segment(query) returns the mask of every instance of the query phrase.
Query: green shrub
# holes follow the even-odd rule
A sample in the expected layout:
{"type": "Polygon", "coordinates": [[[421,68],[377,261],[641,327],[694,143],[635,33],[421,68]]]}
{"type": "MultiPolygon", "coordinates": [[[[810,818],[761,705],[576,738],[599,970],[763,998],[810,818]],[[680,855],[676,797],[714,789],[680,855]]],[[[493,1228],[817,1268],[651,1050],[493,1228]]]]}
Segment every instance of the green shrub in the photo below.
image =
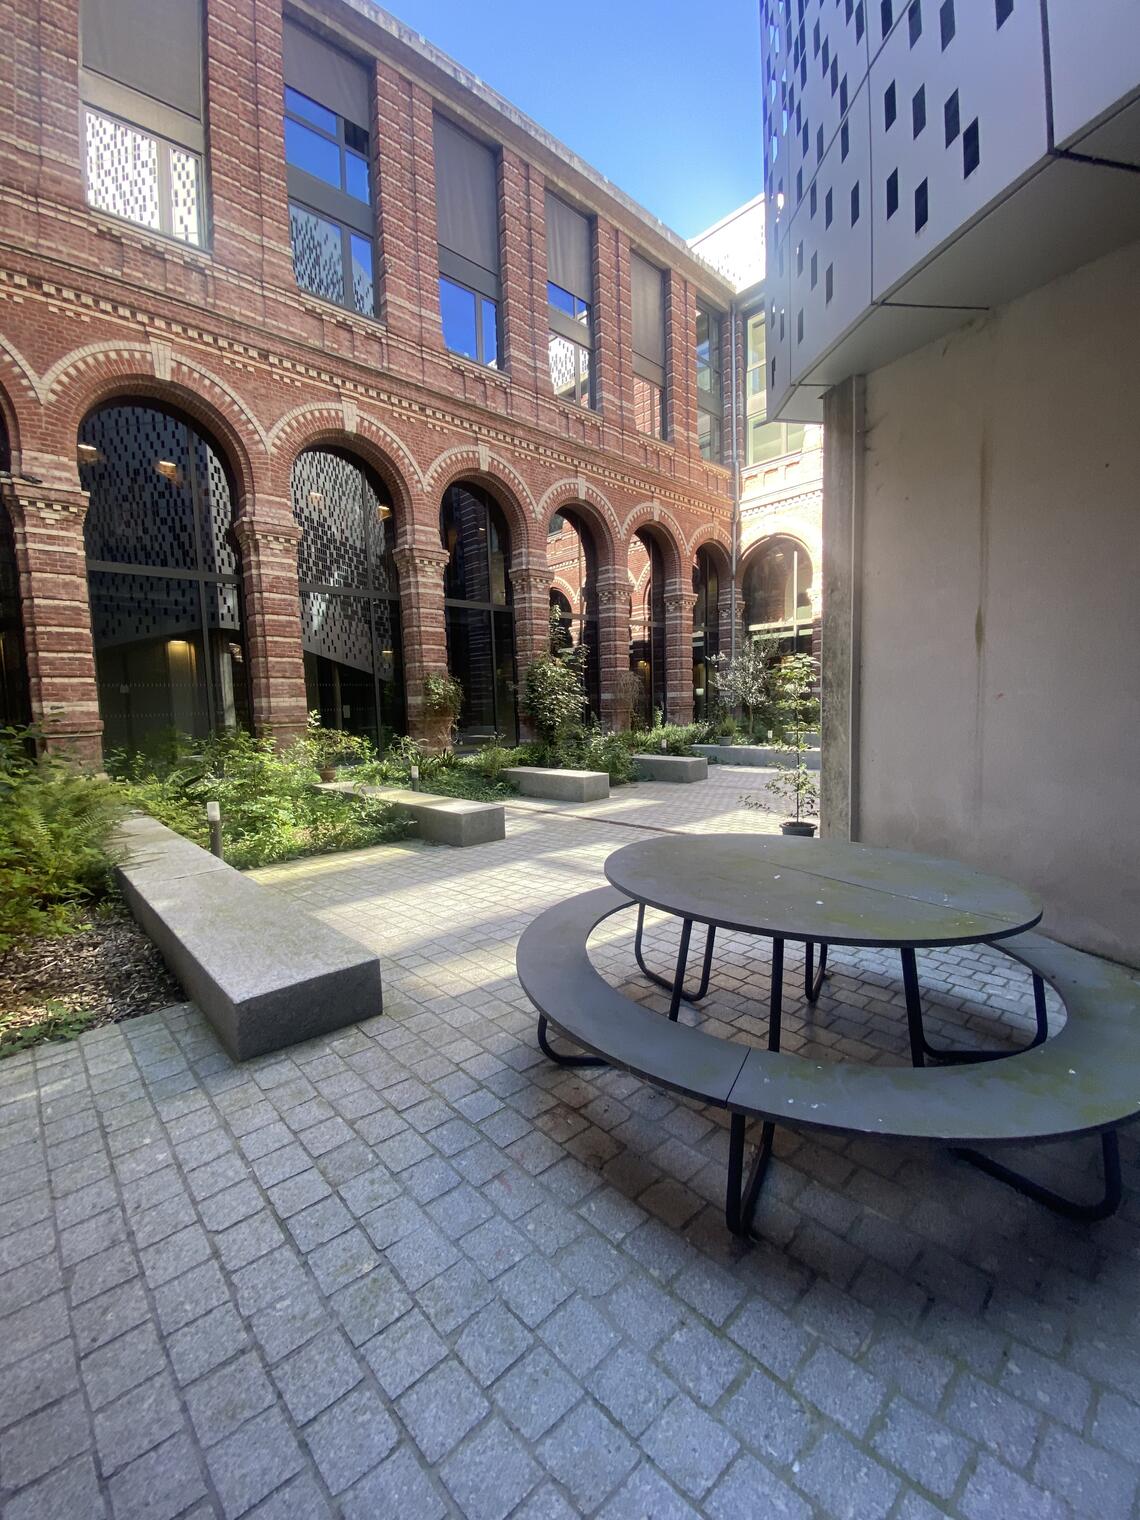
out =
{"type": "Polygon", "coordinates": [[[271,740],[240,732],[199,741],[184,740],[171,765],[150,768],[136,757],[115,757],[124,798],[200,845],[209,846],[206,802],[213,800],[221,805],[225,859],[237,868],[249,868],[310,854],[360,848],[404,837],[409,826],[390,805],[380,800],[317,790],[309,739],[281,753],[271,740]]]}
{"type": "Polygon", "coordinates": [[[413,738],[405,736],[397,740],[384,755],[353,768],[352,779],[366,784],[407,788],[411,787],[411,766],[416,765],[419,771],[419,789],[427,793],[484,801],[502,800],[515,795],[515,788],[498,777],[503,766],[514,762],[514,752],[497,744],[471,755],[460,757],[450,750],[435,754],[429,753],[413,738]]]}
{"type": "Polygon", "coordinates": [[[35,737],[30,730],[0,730],[0,952],[29,935],[66,933],[79,925],[82,909],[113,891],[113,832],[125,809],[115,787],[107,780],[86,774],[60,758],[33,758],[30,749],[35,737]]]}
{"type": "Polygon", "coordinates": [[[630,730],[621,735],[622,742],[633,752],[648,753],[660,753],[664,744],[664,753],[672,755],[692,755],[692,744],[710,742],[710,725],[704,720],[685,725],[660,724],[652,729],[638,731],[630,730]]]}
{"type": "Polygon", "coordinates": [[[515,764],[567,769],[581,769],[606,772],[614,785],[635,780],[635,769],[632,759],[633,747],[628,743],[629,735],[605,732],[594,724],[564,733],[555,745],[539,739],[523,745],[515,753],[515,764]]]}
{"type": "Polygon", "coordinates": [[[580,726],[587,703],[580,662],[547,655],[534,660],[527,669],[520,707],[534,729],[537,740],[553,748],[569,738],[580,726]]]}

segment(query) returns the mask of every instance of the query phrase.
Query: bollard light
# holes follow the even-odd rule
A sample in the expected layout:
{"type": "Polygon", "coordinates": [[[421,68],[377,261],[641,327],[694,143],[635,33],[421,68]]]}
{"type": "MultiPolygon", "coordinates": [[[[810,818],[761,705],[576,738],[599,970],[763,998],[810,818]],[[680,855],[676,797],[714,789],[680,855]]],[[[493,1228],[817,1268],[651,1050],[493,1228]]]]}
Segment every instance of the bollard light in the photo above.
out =
{"type": "Polygon", "coordinates": [[[418,791],[419,787],[420,771],[418,765],[412,764],[409,769],[411,788],[414,791],[418,791]]]}
{"type": "Polygon", "coordinates": [[[667,740],[663,739],[660,742],[660,749],[663,754],[667,752],[667,740]]]}
{"type": "Polygon", "coordinates": [[[210,850],[219,859],[223,858],[222,829],[221,811],[219,802],[215,800],[208,800],[206,806],[206,813],[210,836],[210,850]]]}

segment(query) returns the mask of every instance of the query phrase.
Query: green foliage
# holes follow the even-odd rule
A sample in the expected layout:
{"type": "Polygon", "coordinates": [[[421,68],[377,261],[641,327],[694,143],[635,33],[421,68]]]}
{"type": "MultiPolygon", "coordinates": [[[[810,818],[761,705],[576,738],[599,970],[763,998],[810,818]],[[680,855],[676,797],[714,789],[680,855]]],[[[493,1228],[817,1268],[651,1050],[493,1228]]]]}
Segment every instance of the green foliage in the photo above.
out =
{"type": "MultiPolygon", "coordinates": [[[[784,799],[792,811],[790,815],[796,822],[818,815],[819,787],[815,774],[807,768],[805,735],[813,702],[811,691],[818,667],[815,659],[803,653],[785,656],[776,669],[773,679],[773,708],[781,729],[788,737],[775,747],[789,760],[776,760],[778,775],[767,784],[767,790],[775,797],[784,799]]],[[[747,806],[760,806],[754,799],[742,799],[747,806]]]]}
{"type": "Polygon", "coordinates": [[[581,661],[574,658],[579,651],[573,651],[571,657],[542,656],[532,662],[527,671],[520,706],[533,727],[540,743],[556,748],[580,726],[587,703],[583,685],[581,661]]]}
{"type": "Polygon", "coordinates": [[[295,745],[295,757],[299,763],[305,760],[318,771],[345,763],[370,758],[374,748],[366,737],[338,729],[325,728],[322,724],[319,712],[314,710],[308,713],[306,735],[295,745]]]}
{"type": "Polygon", "coordinates": [[[621,736],[624,743],[634,752],[649,753],[664,753],[682,756],[691,755],[693,744],[710,742],[710,725],[702,720],[685,725],[660,723],[650,730],[628,731],[621,736]]]}
{"type": "Polygon", "coordinates": [[[463,692],[460,682],[449,675],[434,672],[426,675],[423,682],[423,696],[424,710],[428,715],[439,717],[457,718],[462,708],[463,692]]]}
{"type": "Polygon", "coordinates": [[[515,788],[498,777],[503,767],[514,762],[514,752],[500,745],[493,745],[472,755],[460,757],[449,750],[438,754],[429,752],[413,738],[405,736],[395,742],[382,757],[373,759],[353,769],[353,779],[367,784],[408,789],[411,785],[411,766],[419,769],[419,790],[430,794],[459,797],[479,801],[498,801],[516,795],[515,788]]]}
{"type": "Polygon", "coordinates": [[[594,723],[565,732],[554,745],[540,739],[521,746],[514,752],[514,764],[564,769],[579,769],[605,772],[613,784],[631,783],[636,777],[628,734],[608,733],[594,723]]]}
{"type": "Polygon", "coordinates": [[[29,935],[67,933],[78,925],[81,908],[101,899],[113,890],[113,832],[124,811],[115,787],[106,780],[82,772],[64,760],[47,756],[36,759],[31,752],[37,736],[30,730],[0,729],[0,952],[29,935]]]}
{"type": "Polygon", "coordinates": [[[98,1010],[75,1009],[60,1000],[47,1000],[43,1006],[44,1017],[31,1023],[17,1024],[7,1028],[0,1020],[0,1059],[16,1054],[20,1051],[50,1040],[71,1040],[100,1018],[98,1010]]]}
{"type": "Polygon", "coordinates": [[[779,640],[773,637],[762,637],[744,643],[734,658],[722,654],[714,657],[712,663],[715,667],[719,701],[726,710],[743,708],[746,715],[746,730],[749,740],[777,724],[777,671],[780,665],[779,640]]]}
{"type": "Polygon", "coordinates": [[[205,804],[212,800],[221,804],[225,860],[242,869],[307,855],[364,847],[404,837],[408,826],[388,803],[349,794],[316,790],[310,735],[282,753],[271,740],[239,732],[198,741],[184,739],[171,764],[159,768],[135,757],[116,757],[123,797],[202,846],[210,844],[205,804]]]}

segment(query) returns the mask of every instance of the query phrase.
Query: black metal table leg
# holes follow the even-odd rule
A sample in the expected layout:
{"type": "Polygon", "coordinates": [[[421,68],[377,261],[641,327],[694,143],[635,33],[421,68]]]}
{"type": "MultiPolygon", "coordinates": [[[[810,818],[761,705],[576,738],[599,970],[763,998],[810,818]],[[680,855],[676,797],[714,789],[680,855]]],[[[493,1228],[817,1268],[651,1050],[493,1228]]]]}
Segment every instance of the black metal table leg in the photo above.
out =
{"type": "Polygon", "coordinates": [[[954,1147],[952,1153],[1062,1216],[1079,1221],[1097,1221],[1110,1217],[1120,1205],[1122,1186],[1118,1139],[1115,1129],[1101,1133],[1104,1192],[1100,1200],[1086,1203],[1072,1200],[971,1148],[954,1147]]]}
{"type": "Polygon", "coordinates": [[[692,930],[692,920],[686,917],[682,922],[682,926],[674,981],[671,991],[671,999],[668,1018],[674,1022],[678,1019],[679,1008],[683,993],[683,987],[688,958],[689,946],[692,930]]]}
{"type": "Polygon", "coordinates": [[[782,1012],[782,989],[784,954],[784,939],[774,936],[772,947],[768,1047],[770,1051],[779,1051],[780,1043],[782,1012]]]}
{"type": "MultiPolygon", "coordinates": [[[[643,974],[656,985],[672,993],[676,979],[670,980],[653,971],[646,965],[643,949],[643,939],[645,903],[638,903],[638,912],[634,946],[637,963],[643,974]]],[[[703,998],[708,992],[716,929],[710,925],[707,932],[700,982],[696,991],[682,993],[685,1001],[696,1002],[703,998]]]]}
{"type": "Polygon", "coordinates": [[[601,1067],[609,1064],[601,1058],[590,1056],[560,1054],[550,1045],[547,1030],[547,1018],[540,1015],[537,1027],[537,1042],[540,1048],[547,1057],[559,1065],[569,1067],[601,1067]]]}
{"type": "Polygon", "coordinates": [[[744,1151],[746,1127],[745,1114],[733,1113],[731,1117],[729,1156],[725,1211],[726,1225],[731,1232],[742,1238],[749,1238],[759,1195],[771,1157],[775,1125],[772,1121],[763,1121],[759,1140],[746,1183],[744,1181],[744,1151]]]}
{"type": "Polygon", "coordinates": [[[901,949],[901,954],[911,1048],[912,1062],[915,1066],[923,1066],[925,1057],[947,1064],[968,1064],[1005,1059],[1032,1049],[1044,1042],[1049,1035],[1044,980],[1034,971],[1033,978],[1036,1029],[1034,1037],[1028,1044],[1011,1049],[991,1050],[974,1048],[952,1049],[931,1046],[925,1036],[914,949],[901,949]]]}
{"type": "Polygon", "coordinates": [[[827,975],[826,966],[827,962],[828,946],[826,942],[820,944],[818,973],[813,975],[814,965],[815,942],[809,940],[805,944],[805,998],[812,1005],[818,1000],[824,980],[827,975]]]}

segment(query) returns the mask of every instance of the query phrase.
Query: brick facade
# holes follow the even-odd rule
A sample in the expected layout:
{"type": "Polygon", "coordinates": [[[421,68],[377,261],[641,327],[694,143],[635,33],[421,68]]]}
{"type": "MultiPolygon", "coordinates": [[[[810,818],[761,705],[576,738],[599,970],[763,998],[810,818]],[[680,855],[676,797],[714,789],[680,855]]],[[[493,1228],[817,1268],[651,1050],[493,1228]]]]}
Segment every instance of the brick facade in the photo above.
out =
{"type": "Polygon", "coordinates": [[[206,54],[208,241],[199,251],[87,207],[81,148],[77,0],[43,0],[0,31],[0,74],[17,85],[0,97],[0,415],[10,444],[11,476],[2,488],[16,543],[33,716],[56,741],[96,758],[100,733],[83,543],[85,501],[76,466],[77,430],[92,408],[113,398],[154,400],[180,409],[212,437],[233,475],[253,718],[258,729],[288,736],[303,724],[306,705],[290,470],[300,450],[320,443],[351,451],[378,473],[391,494],[396,522],[409,728],[420,729],[422,677],[446,666],[440,501],[450,483],[477,482],[499,502],[509,526],[518,672],[546,645],[549,591],[548,520],[566,506],[590,529],[596,554],[603,717],[623,721],[620,674],[629,667],[628,547],[648,524],[666,550],[669,717],[683,721],[691,711],[691,562],[702,542],[731,543],[731,472],[703,461],[697,448],[693,369],[697,294],[727,312],[732,292],[676,240],[487,90],[400,28],[331,2],[310,13],[329,35],[373,62],[377,320],[365,318],[301,292],[293,276],[283,145],[280,4],[273,0],[207,0],[206,54]],[[499,147],[502,370],[490,370],[446,351],[440,327],[432,128],[434,102],[499,147]],[[564,404],[552,394],[547,357],[544,191],[550,185],[594,216],[596,411],[564,404]],[[633,432],[629,260],[632,246],[667,269],[668,442],[633,432]]]}

